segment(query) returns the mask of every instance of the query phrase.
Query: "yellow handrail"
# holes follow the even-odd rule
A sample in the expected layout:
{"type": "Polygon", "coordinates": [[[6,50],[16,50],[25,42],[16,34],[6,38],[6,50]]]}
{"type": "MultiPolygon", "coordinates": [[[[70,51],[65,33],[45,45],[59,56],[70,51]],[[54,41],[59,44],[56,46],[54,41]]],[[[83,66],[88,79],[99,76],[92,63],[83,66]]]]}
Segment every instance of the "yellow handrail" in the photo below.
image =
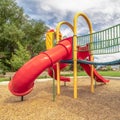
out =
{"type": "MultiPolygon", "coordinates": [[[[73,27],[69,22],[63,21],[61,23],[60,21],[57,25],[56,30],[56,39],[57,43],[59,43],[60,37],[59,38],[60,34],[60,29],[61,25],[65,24],[66,25],[71,28],[72,32],[73,31],[73,27]]],[[[57,64],[57,94],[60,95],[60,66],[59,62],[55,63],[57,64]]]]}
{"type": "MultiPolygon", "coordinates": [[[[73,44],[73,59],[74,63],[73,61],[74,73],[74,98],[77,98],[77,21],[79,16],[81,16],[85,19],[87,23],[89,28],[90,34],[92,34],[92,30],[93,32],[92,28],[92,24],[88,17],[83,13],[81,12],[79,13],[78,13],[74,16],[73,23],[74,29],[73,44]]],[[[91,65],[91,92],[94,92],[94,87],[93,82],[94,80],[93,77],[94,79],[93,74],[93,65],[91,65]]],[[[91,53],[90,60],[93,61],[93,56],[91,53]]],[[[92,37],[91,35],[90,39],[91,43],[92,41],[92,37]]]]}

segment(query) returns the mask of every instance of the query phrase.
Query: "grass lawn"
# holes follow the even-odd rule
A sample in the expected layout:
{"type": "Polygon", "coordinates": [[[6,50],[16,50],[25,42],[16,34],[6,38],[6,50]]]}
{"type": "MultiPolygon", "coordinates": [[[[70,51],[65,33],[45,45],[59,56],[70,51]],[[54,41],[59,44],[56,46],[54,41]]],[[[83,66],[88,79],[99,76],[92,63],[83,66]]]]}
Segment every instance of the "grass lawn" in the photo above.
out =
{"type": "MultiPolygon", "coordinates": [[[[116,77],[120,77],[120,71],[98,71],[99,74],[103,76],[107,76],[116,77]]],[[[86,76],[87,75],[84,71],[80,71],[79,73],[78,71],[78,76],[86,76]]],[[[67,73],[69,74],[65,74],[65,76],[74,76],[70,73],[71,74],[67,73]]],[[[64,74],[63,73],[63,75],[64,75],[64,74]]]]}
{"type": "MultiPolygon", "coordinates": [[[[107,76],[116,77],[120,77],[120,71],[99,71],[97,72],[103,76],[107,76]]],[[[5,81],[9,81],[10,79],[11,78],[0,77],[0,82],[5,81]]],[[[87,75],[84,71],[80,71],[79,73],[78,71],[78,76],[87,76],[87,75]]],[[[73,74],[71,72],[69,73],[70,72],[66,73],[66,71],[64,75],[64,71],[63,74],[60,75],[67,76],[73,76],[73,74]]],[[[45,76],[39,76],[39,78],[48,78],[45,76]]]]}
{"type": "Polygon", "coordinates": [[[11,80],[9,79],[11,78],[5,78],[1,77],[0,80],[0,82],[7,81],[11,80]]]}
{"type": "Polygon", "coordinates": [[[103,76],[107,76],[116,77],[120,77],[120,71],[99,71],[99,73],[103,76]]]}

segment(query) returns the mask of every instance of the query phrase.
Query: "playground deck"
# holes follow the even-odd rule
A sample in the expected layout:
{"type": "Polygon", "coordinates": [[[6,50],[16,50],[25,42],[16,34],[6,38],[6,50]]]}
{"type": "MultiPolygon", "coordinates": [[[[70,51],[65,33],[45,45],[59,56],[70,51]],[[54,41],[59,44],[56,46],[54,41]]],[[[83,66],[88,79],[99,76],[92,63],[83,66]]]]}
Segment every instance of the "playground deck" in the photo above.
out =
{"type": "Polygon", "coordinates": [[[52,81],[38,82],[35,83],[35,89],[28,95],[24,97],[25,101],[21,102],[20,103],[20,98],[13,95],[8,91],[7,85],[0,85],[0,92],[1,90],[0,97],[0,120],[8,120],[6,119],[13,120],[64,120],[120,120],[120,106],[119,108],[120,102],[120,94],[119,96],[120,90],[120,81],[118,80],[111,80],[111,82],[106,85],[101,85],[99,84],[95,90],[95,92],[93,95],[90,91],[90,80],[87,78],[82,78],[78,80],[78,98],[75,100],[73,97],[73,82],[67,83],[67,87],[63,86],[61,88],[61,95],[56,97],[56,101],[54,103],[52,100],[52,81]]]}

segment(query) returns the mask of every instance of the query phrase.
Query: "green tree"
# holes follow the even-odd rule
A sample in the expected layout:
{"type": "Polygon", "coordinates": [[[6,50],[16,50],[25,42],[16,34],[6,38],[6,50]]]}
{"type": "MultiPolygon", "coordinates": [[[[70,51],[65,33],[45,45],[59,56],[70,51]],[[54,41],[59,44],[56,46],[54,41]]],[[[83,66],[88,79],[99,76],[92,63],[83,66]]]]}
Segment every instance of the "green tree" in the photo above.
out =
{"type": "Polygon", "coordinates": [[[12,54],[12,56],[9,63],[10,63],[11,66],[14,72],[15,71],[19,69],[19,68],[31,58],[29,51],[26,50],[28,49],[25,49],[18,41],[18,49],[15,49],[15,52],[16,53],[12,54]]]}
{"type": "Polygon", "coordinates": [[[109,65],[110,66],[106,66],[108,71],[112,70],[111,66],[109,65]]]}
{"type": "Polygon", "coordinates": [[[13,24],[9,25],[11,24],[4,24],[3,27],[3,31],[0,35],[1,35],[0,38],[0,49],[1,51],[5,51],[10,54],[13,52],[14,52],[14,50],[16,47],[18,41],[22,40],[23,35],[24,37],[24,32],[23,32],[19,29],[13,24]]]}
{"type": "Polygon", "coordinates": [[[24,17],[23,9],[17,6],[17,5],[14,0],[0,0],[0,53],[5,54],[1,56],[4,56],[2,57],[1,57],[2,65],[4,65],[4,66],[9,68],[10,67],[7,63],[7,62],[5,61],[10,60],[11,57],[13,52],[14,52],[14,49],[16,49],[17,45],[16,43],[21,40],[24,35],[24,33],[21,29],[21,25],[26,19],[25,15],[24,17]]]}
{"type": "Polygon", "coordinates": [[[25,24],[24,28],[23,26],[23,30],[25,34],[25,35],[22,42],[25,46],[26,45],[31,54],[31,56],[33,56],[37,54],[41,51],[45,50],[45,42],[44,37],[45,37],[44,35],[48,28],[41,20],[37,21],[33,20],[29,20],[27,24],[25,24]]]}
{"type": "Polygon", "coordinates": [[[31,56],[33,56],[37,54],[41,51],[45,49],[44,44],[44,33],[46,32],[47,28],[45,24],[40,20],[37,21],[33,20],[30,19],[29,16],[25,15],[23,9],[16,4],[15,0],[0,0],[0,62],[1,60],[0,69],[2,65],[3,66],[7,69],[11,69],[11,66],[8,61],[10,61],[13,54],[14,54],[18,47],[17,43],[19,42],[25,48],[30,52],[31,56]]]}
{"type": "Polygon", "coordinates": [[[7,24],[11,24],[14,23],[19,29],[23,23],[27,20],[27,16],[25,16],[22,8],[20,7],[18,7],[17,2],[16,4],[15,0],[0,0],[0,26],[1,26],[7,23],[7,24]]]}

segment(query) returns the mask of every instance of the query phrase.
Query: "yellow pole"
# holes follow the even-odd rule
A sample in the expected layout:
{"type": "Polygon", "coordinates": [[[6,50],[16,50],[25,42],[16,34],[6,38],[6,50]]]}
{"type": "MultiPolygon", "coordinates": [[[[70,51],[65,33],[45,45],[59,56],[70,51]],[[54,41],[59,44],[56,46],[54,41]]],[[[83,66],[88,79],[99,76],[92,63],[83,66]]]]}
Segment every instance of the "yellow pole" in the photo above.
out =
{"type": "MultiPolygon", "coordinates": [[[[74,17],[73,22],[74,30],[73,45],[73,59],[74,63],[73,61],[74,76],[74,98],[77,98],[77,21],[79,16],[82,16],[86,21],[88,25],[90,32],[91,35],[92,33],[93,29],[92,31],[92,26],[91,22],[88,18],[84,13],[80,12],[81,13],[77,13],[74,17]]],[[[93,74],[93,64],[91,67],[91,91],[94,92],[94,87],[93,82],[94,81],[93,77],[94,79],[93,74]]],[[[92,62],[93,60],[93,56],[92,53],[90,57],[92,58],[90,58],[92,62]]],[[[92,41],[92,37],[91,36],[90,41],[92,41]]]]}
{"type": "Polygon", "coordinates": [[[74,30],[73,41],[73,68],[74,74],[73,72],[74,80],[74,98],[77,98],[77,22],[78,14],[76,14],[73,21],[74,30]]]}
{"type": "MultiPolygon", "coordinates": [[[[56,63],[57,69],[57,94],[60,95],[60,66],[59,62],[56,63]]],[[[59,38],[60,33],[59,30],[60,32],[59,28],[60,27],[59,23],[56,29],[56,40],[58,45],[60,39],[59,38]]]]}
{"type": "MultiPolygon", "coordinates": [[[[95,66],[91,65],[91,87],[90,88],[92,93],[94,93],[94,67],[95,66]]],[[[92,41],[93,41],[92,30],[91,28],[90,32],[91,30],[90,35],[90,43],[91,41],[90,48],[94,47],[93,46],[92,41]]],[[[90,61],[94,61],[94,58],[91,50],[90,55],[90,61]]]]}
{"type": "MultiPolygon", "coordinates": [[[[60,34],[60,29],[61,25],[65,24],[66,25],[70,27],[73,32],[73,27],[69,22],[63,21],[61,22],[59,22],[56,28],[56,39],[57,43],[59,43],[60,37],[59,38],[60,34]]],[[[60,95],[60,65],[58,61],[57,64],[57,94],[60,95]]]]}

